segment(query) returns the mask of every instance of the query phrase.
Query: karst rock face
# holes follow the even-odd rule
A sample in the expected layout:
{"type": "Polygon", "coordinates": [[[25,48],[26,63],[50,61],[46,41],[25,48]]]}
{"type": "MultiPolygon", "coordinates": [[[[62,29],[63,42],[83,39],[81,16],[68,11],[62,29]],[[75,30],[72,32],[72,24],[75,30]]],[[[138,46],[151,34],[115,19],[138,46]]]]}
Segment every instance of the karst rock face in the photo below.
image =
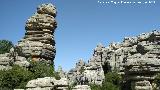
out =
{"type": "Polygon", "coordinates": [[[56,51],[55,46],[54,33],[57,26],[56,19],[55,21],[56,13],[56,7],[49,3],[50,4],[43,4],[39,6],[38,7],[36,13],[27,20],[25,27],[26,31],[25,35],[23,39],[19,41],[18,46],[22,47],[22,51],[26,58],[32,58],[32,60],[37,61],[46,61],[46,62],[51,64],[53,61],[55,57],[56,51]]]}
{"type": "MultiPolygon", "coordinates": [[[[97,46],[94,50],[93,56],[92,56],[88,62],[84,67],[83,73],[81,74],[87,78],[85,82],[99,84],[97,85],[101,85],[104,79],[104,74],[111,71],[118,71],[123,77],[124,75],[124,86],[126,86],[128,87],[124,87],[123,90],[130,90],[131,87],[128,86],[132,86],[133,86],[132,89],[135,90],[141,90],[135,88],[150,88],[148,89],[143,89],[146,90],[151,90],[153,83],[154,80],[156,75],[159,73],[160,73],[160,33],[158,30],[154,30],[151,32],[147,33],[143,33],[135,37],[125,37],[123,41],[120,43],[112,43],[107,47],[105,47],[101,44],[97,45],[97,46]],[[147,86],[150,85],[149,87],[147,86]]],[[[73,72],[77,72],[76,67],[75,66],[75,69],[76,71],[73,72]]],[[[70,71],[69,74],[70,76],[70,71]]]]}
{"type": "MultiPolygon", "coordinates": [[[[153,90],[152,87],[153,84],[154,86],[154,82],[153,82],[158,72],[159,74],[160,72],[160,32],[158,31],[154,31],[149,33],[144,33],[142,34],[137,37],[137,43],[138,44],[134,45],[135,52],[130,54],[126,59],[125,63],[124,64],[124,68],[125,78],[124,78],[127,83],[128,84],[132,84],[130,85],[135,87],[133,87],[133,90],[141,90],[136,88],[138,88],[142,85],[144,85],[143,88],[151,88],[149,89],[143,89],[146,90],[153,90]]],[[[128,89],[126,86],[126,90],[128,89]]]]}

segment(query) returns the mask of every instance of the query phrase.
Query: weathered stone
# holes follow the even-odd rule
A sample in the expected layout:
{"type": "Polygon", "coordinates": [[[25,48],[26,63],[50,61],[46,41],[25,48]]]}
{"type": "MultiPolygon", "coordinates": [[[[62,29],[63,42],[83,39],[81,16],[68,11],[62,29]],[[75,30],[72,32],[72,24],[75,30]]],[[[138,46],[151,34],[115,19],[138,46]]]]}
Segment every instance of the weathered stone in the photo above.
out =
{"type": "Polygon", "coordinates": [[[67,76],[69,80],[69,85],[75,84],[86,83],[84,79],[82,81],[82,78],[85,78],[84,74],[81,72],[84,72],[84,68],[86,64],[85,63],[81,58],[78,62],[78,64],[77,62],[75,68],[71,69],[67,74],[67,76]]]}
{"type": "Polygon", "coordinates": [[[18,65],[22,67],[27,67],[31,64],[25,59],[27,58],[20,56],[18,56],[17,51],[16,53],[13,49],[14,54],[14,55],[12,55],[13,53],[9,52],[11,53],[0,54],[0,70],[6,70],[11,69],[13,65],[18,65]]]}
{"type": "Polygon", "coordinates": [[[131,90],[153,90],[152,86],[149,81],[143,80],[145,81],[140,81],[132,83],[132,86],[135,86],[131,88],[133,89],[131,90]]]}
{"type": "Polygon", "coordinates": [[[49,3],[50,4],[43,4],[39,6],[38,5],[37,11],[38,13],[43,14],[48,14],[55,17],[57,13],[55,6],[53,6],[53,5],[49,3]]]}
{"type": "Polygon", "coordinates": [[[90,86],[86,85],[79,85],[75,86],[72,90],[91,90],[90,86]]]}
{"type": "Polygon", "coordinates": [[[22,51],[26,58],[32,58],[32,60],[37,61],[45,61],[50,64],[53,64],[53,61],[55,57],[56,51],[55,46],[54,35],[53,35],[57,26],[57,24],[55,20],[56,14],[57,12],[55,6],[49,3],[50,4],[43,4],[39,6],[38,5],[37,12],[35,14],[28,19],[25,26],[26,32],[24,37],[20,42],[19,40],[18,46],[22,47],[22,51]]]}
{"type": "Polygon", "coordinates": [[[26,86],[27,89],[25,90],[67,90],[68,86],[68,80],[66,78],[62,78],[59,80],[57,80],[53,77],[43,77],[45,78],[40,78],[33,80],[29,81],[26,86]]]}
{"type": "Polygon", "coordinates": [[[60,78],[67,78],[67,76],[66,72],[63,71],[61,66],[59,66],[57,72],[59,74],[60,78]]]}
{"type": "Polygon", "coordinates": [[[29,67],[30,63],[27,61],[25,57],[17,56],[17,57],[14,63],[16,65],[18,65],[22,67],[29,67]]]}
{"type": "MultiPolygon", "coordinates": [[[[132,86],[136,88],[135,90],[151,90],[153,82],[157,73],[160,73],[160,32],[155,30],[154,31],[147,33],[140,34],[139,36],[135,37],[125,37],[122,43],[112,43],[108,46],[110,47],[105,47],[101,44],[97,45],[98,46],[94,49],[94,53],[93,55],[88,62],[84,67],[84,72],[83,70],[82,75],[85,75],[88,79],[89,83],[94,83],[98,85],[101,85],[103,81],[104,77],[104,74],[110,71],[114,71],[115,70],[117,71],[124,76],[124,81],[126,85],[123,85],[128,87],[123,88],[123,90],[127,90],[131,89],[127,86],[131,84],[132,83],[136,83],[132,86]],[[151,83],[146,85],[151,85],[149,86],[135,86],[139,83],[146,83],[144,82],[151,83]],[[136,89],[138,88],[143,88],[141,89],[136,89]],[[147,89],[142,89],[144,88],[149,88],[147,89]]],[[[75,73],[69,73],[71,75],[76,76],[79,74],[75,73]]],[[[73,71],[75,72],[77,70],[73,71]]]]}

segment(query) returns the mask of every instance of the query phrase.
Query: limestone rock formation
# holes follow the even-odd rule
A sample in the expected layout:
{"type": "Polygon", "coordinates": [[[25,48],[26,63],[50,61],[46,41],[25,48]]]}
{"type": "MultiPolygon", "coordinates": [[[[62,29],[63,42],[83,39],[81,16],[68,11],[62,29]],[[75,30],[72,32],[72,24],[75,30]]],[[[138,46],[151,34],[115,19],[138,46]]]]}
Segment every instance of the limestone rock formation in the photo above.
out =
{"type": "MultiPolygon", "coordinates": [[[[124,63],[125,81],[128,83],[132,83],[136,82],[135,86],[136,85],[140,85],[138,84],[141,83],[152,88],[153,82],[158,72],[159,74],[160,72],[160,32],[158,31],[154,31],[149,33],[139,35],[138,38],[136,48],[137,52],[128,56],[126,62],[124,63]],[[144,81],[142,83],[142,80],[146,80],[144,81]],[[145,84],[148,83],[147,85],[145,84]]],[[[143,89],[146,90],[153,90],[151,89],[143,89]]],[[[135,89],[138,90],[142,90],[140,89],[135,89]]],[[[139,88],[138,86],[135,88],[139,88]]]]}
{"type": "Polygon", "coordinates": [[[30,63],[27,61],[25,57],[22,57],[24,56],[20,54],[21,52],[17,46],[16,46],[12,48],[11,48],[9,53],[1,54],[0,55],[0,70],[6,70],[11,69],[13,65],[18,65],[22,67],[29,67],[30,63]]]}
{"type": "Polygon", "coordinates": [[[66,72],[64,72],[61,66],[59,66],[57,72],[61,79],[62,78],[67,78],[67,76],[66,72]]]}
{"type": "Polygon", "coordinates": [[[57,26],[57,24],[55,20],[56,14],[57,13],[56,10],[55,6],[49,3],[50,4],[43,4],[39,6],[38,5],[37,12],[27,20],[25,27],[26,31],[25,35],[23,39],[19,41],[18,46],[22,47],[22,51],[26,58],[32,58],[32,60],[37,61],[45,61],[51,65],[55,57],[56,52],[55,48],[54,33],[57,26]]]}
{"type": "Polygon", "coordinates": [[[87,76],[87,82],[96,84],[101,85],[104,79],[104,74],[110,71],[114,71],[115,70],[119,72],[123,77],[124,75],[124,86],[128,86],[127,87],[123,87],[123,90],[129,90],[131,85],[131,84],[136,86],[133,87],[137,88],[134,90],[143,90],[139,88],[150,88],[148,89],[142,89],[145,90],[151,90],[153,82],[157,73],[160,73],[160,32],[155,30],[154,31],[147,33],[140,34],[139,36],[133,37],[125,37],[122,43],[112,43],[107,47],[105,47],[101,44],[97,45],[97,46],[94,50],[93,56],[92,56],[88,62],[84,67],[84,71],[82,73],[86,78],[87,76]]]}
{"type": "Polygon", "coordinates": [[[6,54],[0,54],[0,70],[7,70],[12,68],[12,65],[14,61],[10,58],[9,57],[9,53],[4,53],[6,54]]]}
{"type": "Polygon", "coordinates": [[[105,60],[102,59],[102,50],[104,50],[104,46],[101,44],[97,45],[97,46],[94,50],[94,54],[93,55],[90,59],[88,63],[85,68],[84,73],[84,75],[88,78],[88,82],[91,84],[103,85],[102,84],[102,83],[105,77],[104,76],[104,72],[102,66],[103,62],[101,62],[105,60]]]}
{"type": "Polygon", "coordinates": [[[62,78],[59,80],[57,80],[53,77],[43,77],[45,78],[40,78],[33,80],[29,81],[26,86],[27,89],[25,90],[67,90],[68,86],[68,82],[66,78],[62,78]]]}
{"type": "Polygon", "coordinates": [[[86,64],[81,58],[78,62],[77,64],[76,62],[76,67],[72,69],[67,73],[67,77],[69,78],[69,84],[71,85],[77,83],[75,84],[79,84],[82,83],[80,84],[84,83],[82,79],[83,78],[85,78],[83,74],[84,70],[84,68],[86,64]]]}
{"type": "Polygon", "coordinates": [[[97,46],[94,51],[94,53],[90,60],[89,59],[89,63],[87,64],[83,64],[84,61],[82,59],[77,63],[75,68],[70,70],[68,73],[68,77],[70,80],[70,82],[74,82],[78,85],[94,84],[101,85],[105,77],[104,76],[104,72],[102,66],[102,58],[101,60],[102,51],[100,51],[104,48],[102,44],[101,44],[97,45],[97,46]]]}

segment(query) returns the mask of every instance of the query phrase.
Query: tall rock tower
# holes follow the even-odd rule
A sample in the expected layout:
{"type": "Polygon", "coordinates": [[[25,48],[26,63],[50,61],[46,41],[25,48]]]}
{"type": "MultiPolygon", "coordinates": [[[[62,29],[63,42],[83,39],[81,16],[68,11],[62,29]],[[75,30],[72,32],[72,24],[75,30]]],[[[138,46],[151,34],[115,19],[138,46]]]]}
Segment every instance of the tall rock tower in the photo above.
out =
{"type": "Polygon", "coordinates": [[[39,6],[38,7],[36,13],[27,20],[25,27],[26,32],[24,38],[18,42],[18,46],[22,47],[22,51],[24,56],[27,58],[32,58],[33,61],[45,61],[49,64],[52,64],[55,57],[56,51],[55,46],[54,33],[57,26],[56,19],[55,21],[56,13],[56,7],[49,3],[50,4],[43,4],[39,6]]]}

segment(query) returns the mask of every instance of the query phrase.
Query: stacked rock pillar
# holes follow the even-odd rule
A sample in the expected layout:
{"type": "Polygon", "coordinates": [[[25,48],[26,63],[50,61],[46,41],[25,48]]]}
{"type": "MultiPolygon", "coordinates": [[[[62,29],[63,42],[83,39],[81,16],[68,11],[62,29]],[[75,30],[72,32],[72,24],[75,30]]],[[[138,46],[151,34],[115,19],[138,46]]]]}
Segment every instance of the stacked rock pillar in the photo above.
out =
{"type": "Polygon", "coordinates": [[[51,4],[43,4],[39,6],[38,7],[36,13],[28,19],[25,26],[26,32],[24,38],[20,41],[19,42],[18,46],[21,46],[22,48],[23,54],[24,52],[25,57],[29,58],[29,57],[34,61],[46,61],[48,63],[52,64],[55,57],[56,51],[55,47],[54,34],[55,30],[57,26],[57,24],[55,20],[56,14],[56,7],[51,4]]]}

